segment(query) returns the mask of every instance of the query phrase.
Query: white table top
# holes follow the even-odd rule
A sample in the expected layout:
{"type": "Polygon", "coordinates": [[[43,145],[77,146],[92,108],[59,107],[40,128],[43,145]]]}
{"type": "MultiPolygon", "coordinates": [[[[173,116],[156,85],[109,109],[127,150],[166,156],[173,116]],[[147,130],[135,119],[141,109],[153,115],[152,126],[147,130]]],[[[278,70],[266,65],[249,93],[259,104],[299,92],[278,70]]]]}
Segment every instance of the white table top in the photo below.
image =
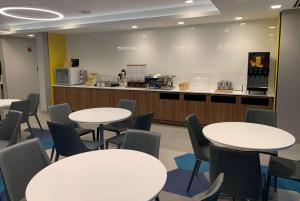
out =
{"type": "Polygon", "coordinates": [[[104,108],[93,108],[81,110],[74,112],[69,115],[69,118],[73,121],[81,123],[92,123],[99,124],[110,123],[120,121],[126,119],[131,116],[131,112],[129,110],[118,108],[102,107],[104,108]]]}
{"type": "Polygon", "coordinates": [[[223,122],[209,125],[204,127],[203,132],[205,137],[213,143],[217,145],[225,146],[240,149],[260,151],[274,151],[283,149],[287,148],[291,146],[295,143],[295,137],[289,133],[281,129],[264,125],[251,123],[239,122],[223,122]]]}
{"type": "Polygon", "coordinates": [[[69,200],[76,201],[97,201],[101,200],[108,201],[148,201],[155,197],[162,189],[166,181],[167,176],[167,172],[163,164],[157,159],[145,153],[129,150],[110,149],[106,150],[94,151],[81,154],[66,158],[52,164],[41,171],[36,175],[33,178],[29,183],[26,190],[26,197],[27,201],[65,201],[69,200]]]}
{"type": "Polygon", "coordinates": [[[9,107],[10,106],[12,102],[19,101],[21,100],[17,99],[0,99],[0,107],[9,107]]]}

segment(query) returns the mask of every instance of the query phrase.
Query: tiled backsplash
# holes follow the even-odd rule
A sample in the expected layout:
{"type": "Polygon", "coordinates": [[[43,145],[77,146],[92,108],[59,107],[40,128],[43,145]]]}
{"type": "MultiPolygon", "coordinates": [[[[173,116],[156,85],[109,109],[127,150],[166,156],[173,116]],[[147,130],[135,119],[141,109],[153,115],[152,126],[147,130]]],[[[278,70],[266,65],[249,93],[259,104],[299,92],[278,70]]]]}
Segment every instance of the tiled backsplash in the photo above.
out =
{"type": "Polygon", "coordinates": [[[273,92],[275,65],[276,37],[276,29],[270,29],[269,26],[276,26],[278,20],[274,19],[247,21],[245,25],[240,25],[240,22],[222,23],[153,29],[149,30],[122,31],[95,33],[87,33],[67,35],[67,46],[68,58],[80,58],[80,66],[90,71],[97,72],[101,74],[111,74],[115,75],[128,64],[147,64],[147,73],[158,73],[176,75],[175,82],[190,81],[193,74],[198,73],[210,74],[210,88],[215,89],[218,81],[223,80],[232,80],[234,89],[240,89],[247,84],[247,66],[248,52],[265,51],[271,52],[271,70],[269,84],[269,92],[273,92]]]}

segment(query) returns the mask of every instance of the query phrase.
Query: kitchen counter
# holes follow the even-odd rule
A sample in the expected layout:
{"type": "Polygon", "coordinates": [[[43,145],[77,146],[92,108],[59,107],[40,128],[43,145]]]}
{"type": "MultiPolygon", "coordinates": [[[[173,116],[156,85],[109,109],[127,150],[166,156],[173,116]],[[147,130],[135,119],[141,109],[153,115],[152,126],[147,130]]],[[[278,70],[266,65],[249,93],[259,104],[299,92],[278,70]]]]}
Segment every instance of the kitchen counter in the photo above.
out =
{"type": "Polygon", "coordinates": [[[221,92],[216,92],[213,90],[207,91],[191,90],[193,89],[185,90],[179,90],[179,88],[175,88],[170,90],[162,89],[152,89],[144,88],[124,87],[120,87],[122,86],[114,87],[100,87],[96,86],[78,85],[52,85],[55,87],[61,87],[80,88],[100,89],[125,90],[146,91],[163,92],[186,93],[205,94],[209,94],[224,95],[244,96],[263,97],[274,97],[274,95],[272,94],[258,95],[245,93],[245,92],[235,90],[231,93],[221,92]]]}
{"type": "Polygon", "coordinates": [[[65,86],[61,85],[53,85],[54,104],[65,103],[69,103],[73,111],[76,111],[82,109],[98,107],[116,107],[120,99],[129,99],[136,100],[136,108],[135,115],[139,115],[155,111],[154,122],[180,125],[184,125],[186,116],[192,113],[196,113],[201,122],[205,124],[228,121],[244,121],[245,112],[249,108],[272,110],[274,105],[274,96],[270,95],[250,95],[239,91],[235,91],[232,93],[223,93],[211,91],[198,91],[190,90],[182,91],[177,88],[170,90],[122,87],[100,87],[80,85],[65,86]]]}

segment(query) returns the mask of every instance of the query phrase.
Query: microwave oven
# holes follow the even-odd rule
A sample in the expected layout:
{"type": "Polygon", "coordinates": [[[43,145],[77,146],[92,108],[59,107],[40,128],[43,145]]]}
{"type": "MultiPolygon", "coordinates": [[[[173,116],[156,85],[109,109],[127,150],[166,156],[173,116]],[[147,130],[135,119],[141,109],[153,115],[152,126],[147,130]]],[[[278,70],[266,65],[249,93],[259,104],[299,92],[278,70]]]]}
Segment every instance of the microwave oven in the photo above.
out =
{"type": "Polygon", "coordinates": [[[55,73],[56,75],[56,84],[59,85],[75,85],[80,83],[80,71],[81,69],[77,67],[73,68],[57,68],[55,73]]]}

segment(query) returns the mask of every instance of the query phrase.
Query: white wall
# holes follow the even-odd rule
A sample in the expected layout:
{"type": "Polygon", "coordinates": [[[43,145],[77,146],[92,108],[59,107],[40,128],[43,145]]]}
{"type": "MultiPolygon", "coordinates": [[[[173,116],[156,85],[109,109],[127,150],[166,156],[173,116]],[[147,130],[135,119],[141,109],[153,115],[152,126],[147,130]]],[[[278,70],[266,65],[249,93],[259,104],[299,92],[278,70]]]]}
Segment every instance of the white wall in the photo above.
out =
{"type": "MultiPolygon", "coordinates": [[[[247,84],[247,66],[248,52],[255,51],[270,51],[272,60],[271,65],[271,71],[274,70],[274,64],[276,41],[276,30],[267,28],[277,24],[276,19],[266,19],[268,20],[250,21],[242,27],[239,22],[209,24],[147,30],[125,31],[94,33],[88,33],[67,35],[67,48],[68,58],[79,58],[81,66],[91,71],[98,72],[101,74],[116,74],[128,64],[147,64],[149,73],[176,74],[176,82],[188,81],[193,74],[198,73],[209,73],[211,76],[211,88],[215,89],[217,81],[224,79],[232,80],[235,88],[239,89],[247,84]]],[[[270,91],[273,91],[273,76],[270,77],[270,91]]]]}
{"type": "Polygon", "coordinates": [[[8,98],[12,98],[25,99],[29,93],[39,92],[38,73],[37,69],[36,50],[36,41],[33,39],[13,37],[6,37],[2,39],[2,47],[5,70],[5,74],[7,90],[7,94],[8,98]],[[32,52],[28,52],[28,47],[32,48],[32,52]]]}

